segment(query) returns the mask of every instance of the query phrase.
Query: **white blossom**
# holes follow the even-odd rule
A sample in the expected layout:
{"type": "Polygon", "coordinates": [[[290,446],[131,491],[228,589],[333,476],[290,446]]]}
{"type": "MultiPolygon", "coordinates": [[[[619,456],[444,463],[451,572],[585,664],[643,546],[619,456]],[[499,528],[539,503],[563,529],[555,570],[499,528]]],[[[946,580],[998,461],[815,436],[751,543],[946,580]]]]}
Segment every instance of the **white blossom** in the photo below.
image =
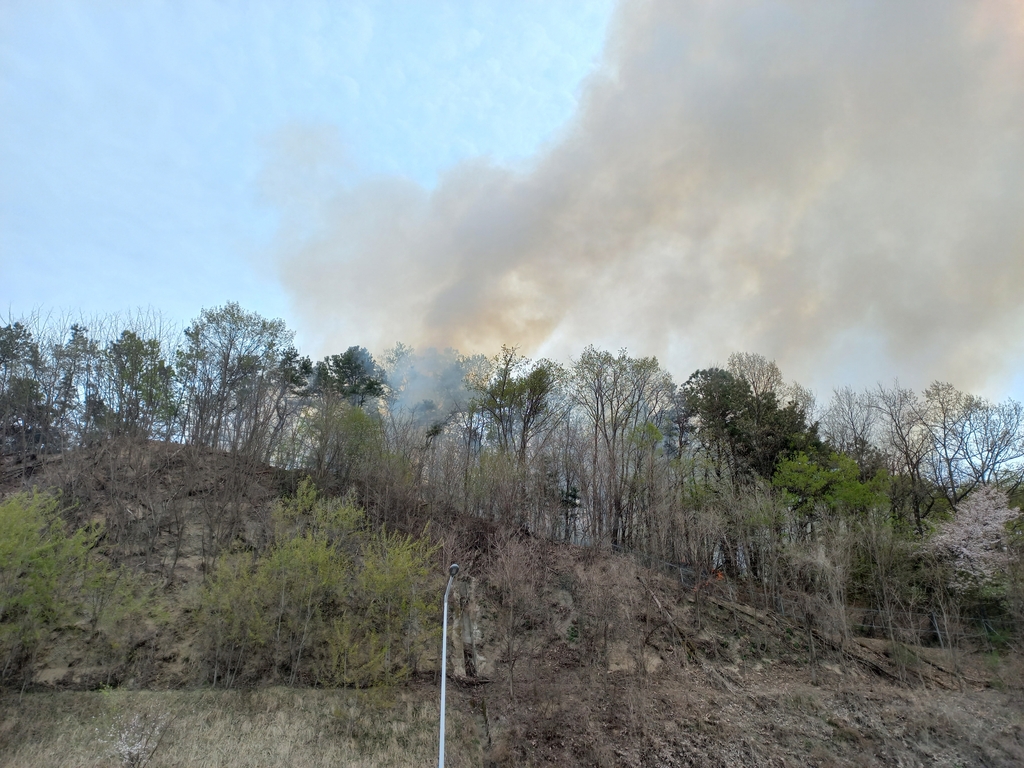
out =
{"type": "Polygon", "coordinates": [[[142,768],[148,764],[159,745],[161,737],[169,719],[166,714],[151,719],[137,713],[129,719],[120,718],[111,729],[108,743],[124,768],[142,768]]]}
{"type": "Polygon", "coordinates": [[[961,588],[990,581],[1006,569],[1009,563],[1009,552],[1007,548],[1007,524],[1020,514],[1020,510],[1009,508],[1007,495],[992,485],[981,485],[954,509],[954,517],[941,525],[932,542],[936,553],[951,560],[956,572],[952,586],[961,588]]]}

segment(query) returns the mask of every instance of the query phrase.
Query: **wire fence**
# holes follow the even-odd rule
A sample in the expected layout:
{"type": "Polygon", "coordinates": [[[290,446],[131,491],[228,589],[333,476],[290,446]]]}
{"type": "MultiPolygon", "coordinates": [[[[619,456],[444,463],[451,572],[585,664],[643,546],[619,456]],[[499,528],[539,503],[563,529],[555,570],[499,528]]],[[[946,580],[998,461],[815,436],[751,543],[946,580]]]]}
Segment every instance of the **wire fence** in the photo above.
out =
{"type": "MultiPolygon", "coordinates": [[[[845,610],[846,629],[856,636],[869,637],[882,636],[887,637],[896,636],[904,643],[922,645],[937,644],[941,645],[971,641],[989,645],[1021,634],[1020,622],[1006,616],[965,615],[945,616],[939,611],[896,610],[888,621],[877,608],[862,606],[847,606],[845,610]]],[[[631,550],[614,543],[611,548],[615,553],[628,557],[638,564],[673,576],[687,589],[737,602],[740,597],[740,586],[726,579],[719,570],[700,570],[687,563],[665,561],[640,551],[631,550]]],[[[779,594],[767,595],[756,590],[743,590],[743,600],[786,619],[804,620],[815,597],[805,594],[799,596],[779,594]]]]}

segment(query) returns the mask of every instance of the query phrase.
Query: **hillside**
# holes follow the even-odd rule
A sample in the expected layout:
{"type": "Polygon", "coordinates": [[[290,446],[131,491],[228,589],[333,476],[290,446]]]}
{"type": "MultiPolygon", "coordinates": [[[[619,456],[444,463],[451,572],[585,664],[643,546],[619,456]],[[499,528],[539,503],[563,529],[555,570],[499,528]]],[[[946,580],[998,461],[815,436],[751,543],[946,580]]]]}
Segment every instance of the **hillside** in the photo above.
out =
{"type": "MultiPolygon", "coordinates": [[[[1014,645],[968,640],[951,650],[925,638],[913,646],[853,632],[845,637],[790,610],[784,615],[752,604],[742,584],[711,578],[693,583],[614,551],[555,543],[460,516],[432,523],[425,532],[433,544],[431,588],[443,588],[444,566],[454,559],[463,565],[452,602],[448,755],[450,765],[670,766],[697,765],[1018,765],[1024,763],[1024,667],[1014,645]]],[[[122,564],[159,598],[159,609],[138,607],[115,622],[74,622],[49,633],[21,685],[7,688],[0,703],[0,766],[114,765],[110,733],[128,729],[132,716],[139,713],[138,732],[162,735],[150,765],[407,765],[429,761],[436,750],[437,635],[428,636],[418,668],[387,685],[328,687],[299,674],[289,687],[276,666],[259,679],[240,679],[230,690],[211,682],[196,605],[206,574],[215,566],[214,541],[239,552],[255,552],[270,529],[275,500],[298,489],[298,478],[263,466],[241,466],[229,455],[171,444],[109,444],[38,461],[29,475],[5,470],[7,497],[29,485],[62,491],[66,519],[78,525],[101,520],[106,527],[95,548],[108,562],[122,564]]],[[[426,520],[410,512],[406,531],[423,534],[426,520]]]]}

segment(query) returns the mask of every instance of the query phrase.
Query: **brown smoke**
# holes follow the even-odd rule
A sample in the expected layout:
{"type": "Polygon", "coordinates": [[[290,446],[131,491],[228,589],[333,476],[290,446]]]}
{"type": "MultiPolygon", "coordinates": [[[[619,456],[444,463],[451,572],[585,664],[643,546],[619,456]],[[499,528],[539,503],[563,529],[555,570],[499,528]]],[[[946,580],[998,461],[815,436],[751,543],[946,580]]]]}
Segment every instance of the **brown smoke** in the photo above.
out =
{"type": "Polygon", "coordinates": [[[897,375],[916,386],[936,377],[972,388],[1021,374],[1024,343],[1024,7],[1019,3],[951,0],[739,2],[624,2],[612,26],[603,66],[585,85],[577,114],[558,139],[521,170],[468,161],[448,172],[433,191],[394,177],[338,189],[324,202],[318,232],[281,239],[281,274],[307,331],[319,332],[331,352],[354,343],[380,348],[397,340],[493,353],[504,342],[563,358],[590,343],[658,354],[678,378],[735,350],[756,351],[778,360],[786,373],[814,384],[868,383],[897,375]]]}

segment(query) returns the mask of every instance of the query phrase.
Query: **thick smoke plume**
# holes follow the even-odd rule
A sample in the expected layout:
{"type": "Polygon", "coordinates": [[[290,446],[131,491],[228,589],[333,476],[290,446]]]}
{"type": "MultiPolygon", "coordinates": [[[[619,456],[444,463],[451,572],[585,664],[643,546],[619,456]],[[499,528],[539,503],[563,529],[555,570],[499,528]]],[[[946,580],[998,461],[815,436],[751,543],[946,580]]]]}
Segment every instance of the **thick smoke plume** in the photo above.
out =
{"type": "Polygon", "coordinates": [[[897,375],[918,386],[936,377],[969,387],[1004,385],[1023,370],[1024,346],[1024,6],[1017,2],[964,2],[960,0],[719,2],[655,0],[623,3],[610,30],[603,67],[584,85],[578,112],[563,133],[523,168],[501,168],[482,160],[456,166],[430,191],[403,179],[383,178],[324,193],[300,225],[283,227],[279,270],[306,327],[328,334],[323,343],[339,349],[356,342],[381,349],[395,341],[491,353],[503,343],[523,345],[525,351],[565,357],[591,342],[659,356],[678,378],[737,349],[761,352],[810,385],[862,384],[897,375]]]}

